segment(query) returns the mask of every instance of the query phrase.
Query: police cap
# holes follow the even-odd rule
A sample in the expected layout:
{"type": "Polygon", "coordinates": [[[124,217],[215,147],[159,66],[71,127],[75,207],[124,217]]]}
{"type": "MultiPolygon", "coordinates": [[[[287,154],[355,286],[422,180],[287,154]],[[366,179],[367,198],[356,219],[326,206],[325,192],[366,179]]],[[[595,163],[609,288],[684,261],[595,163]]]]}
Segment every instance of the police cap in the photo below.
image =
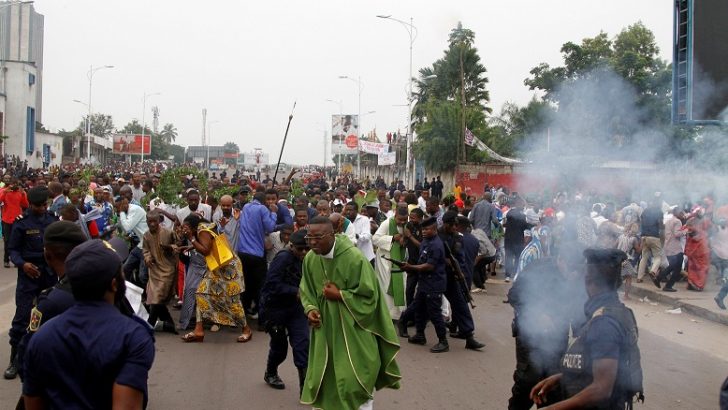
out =
{"type": "Polygon", "coordinates": [[[52,223],[45,229],[43,241],[45,245],[58,244],[68,244],[72,246],[78,245],[86,241],[87,239],[80,227],[75,223],[68,221],[58,221],[52,223]]]}
{"type": "Polygon", "coordinates": [[[49,192],[47,188],[43,186],[37,187],[31,188],[28,192],[28,201],[33,205],[39,206],[47,202],[49,197],[49,192]]]}
{"type": "Polygon", "coordinates": [[[109,283],[119,271],[122,263],[122,259],[108,242],[97,239],[93,239],[85,242],[74,248],[68,256],[65,263],[66,274],[72,287],[77,283],[86,283],[90,282],[103,283],[109,283]]]}
{"type": "Polygon", "coordinates": [[[447,211],[443,214],[442,221],[445,224],[455,224],[457,219],[458,213],[454,211],[447,211]]]}
{"type": "Polygon", "coordinates": [[[619,286],[621,277],[621,263],[627,259],[626,253],[617,249],[595,249],[591,248],[584,251],[584,256],[587,261],[587,276],[599,282],[604,283],[615,288],[619,286]]]}

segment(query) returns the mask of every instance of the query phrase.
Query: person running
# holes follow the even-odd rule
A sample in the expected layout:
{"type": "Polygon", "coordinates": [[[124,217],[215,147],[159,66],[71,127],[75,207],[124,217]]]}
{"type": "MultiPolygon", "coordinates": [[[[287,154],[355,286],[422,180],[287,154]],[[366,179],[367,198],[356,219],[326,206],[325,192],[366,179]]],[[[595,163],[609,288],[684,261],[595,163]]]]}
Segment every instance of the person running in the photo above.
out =
{"type": "Polygon", "coordinates": [[[146,302],[150,308],[148,322],[153,328],[159,318],[163,323],[163,330],[172,333],[177,334],[173,320],[166,306],[174,295],[174,287],[177,274],[178,256],[177,238],[174,232],[161,227],[161,214],[156,211],[150,211],[146,216],[146,222],[149,229],[143,236],[143,257],[148,270],[149,279],[146,288],[146,302]]]}

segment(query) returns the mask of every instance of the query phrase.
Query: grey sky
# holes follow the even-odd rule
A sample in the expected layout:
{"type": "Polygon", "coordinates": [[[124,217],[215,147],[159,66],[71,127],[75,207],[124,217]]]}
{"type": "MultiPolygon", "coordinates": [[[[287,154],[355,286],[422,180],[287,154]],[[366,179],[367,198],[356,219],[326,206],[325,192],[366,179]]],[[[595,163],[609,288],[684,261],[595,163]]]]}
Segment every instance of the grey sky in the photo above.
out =
{"type": "Polygon", "coordinates": [[[44,96],[43,123],[52,130],[75,128],[87,109],[71,100],[88,100],[88,65],[114,65],[116,69],[99,71],[94,75],[92,104],[95,112],[111,113],[117,128],[142,115],[142,93],[163,93],[147,99],[147,123],[151,123],[151,105],[160,107],[160,125],[171,121],[179,130],[178,144],[200,145],[202,129],[201,109],[208,108],[208,121],[220,121],[213,125],[212,145],[234,140],[244,152],[258,146],[276,159],[293,100],[298,100],[283,162],[323,163],[323,129],[330,129],[330,116],[340,109],[325,99],[342,100],[345,113],[357,113],[357,94],[354,82],[338,79],[338,75],[362,76],[362,112],[377,111],[361,120],[365,132],[376,126],[380,139],[388,131],[405,128],[407,114],[405,105],[409,58],[407,33],[399,23],[376,18],[376,14],[389,14],[404,21],[412,17],[419,33],[414,46],[414,72],[441,57],[450,31],[459,22],[476,33],[476,45],[488,71],[491,105],[496,113],[506,100],[524,104],[534,95],[522,84],[530,69],[541,62],[560,64],[560,46],[567,41],[579,41],[603,30],[613,36],[624,27],[640,20],[655,33],[663,59],[671,60],[672,2],[667,0],[617,1],[550,0],[480,1],[227,1],[177,1],[35,0],[36,10],[45,15],[44,96]]]}

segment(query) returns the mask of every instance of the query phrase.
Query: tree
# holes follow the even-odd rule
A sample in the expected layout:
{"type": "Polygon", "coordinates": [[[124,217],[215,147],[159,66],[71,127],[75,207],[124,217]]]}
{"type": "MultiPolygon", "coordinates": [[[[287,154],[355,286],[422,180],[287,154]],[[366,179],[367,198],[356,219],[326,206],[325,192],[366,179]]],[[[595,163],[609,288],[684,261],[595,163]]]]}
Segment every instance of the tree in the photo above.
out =
{"type": "Polygon", "coordinates": [[[167,144],[170,144],[175,141],[178,134],[176,127],[171,123],[168,123],[163,126],[162,132],[161,130],[160,134],[167,144]]]}
{"type": "Polygon", "coordinates": [[[415,101],[413,113],[416,123],[424,121],[427,102],[431,100],[450,101],[460,101],[463,88],[465,97],[465,105],[469,107],[476,106],[488,113],[492,111],[487,105],[490,100],[486,86],[489,80],[485,75],[487,71],[481,62],[477,48],[473,47],[475,36],[473,31],[462,27],[460,22],[457,27],[450,32],[448,44],[448,49],[444,51],[444,56],[433,63],[432,67],[426,67],[419,70],[420,79],[415,80],[416,90],[413,94],[415,101]],[[464,74],[461,80],[461,67],[464,74]]]}
{"type": "Polygon", "coordinates": [[[238,153],[240,152],[239,148],[237,144],[233,142],[226,142],[224,145],[224,151],[226,152],[233,153],[238,153]]]}
{"type": "Polygon", "coordinates": [[[434,62],[431,67],[426,67],[419,70],[420,78],[416,81],[415,106],[413,110],[414,124],[418,137],[414,150],[416,157],[423,160],[428,168],[434,171],[440,171],[453,168],[457,164],[458,159],[476,161],[484,159],[483,153],[468,149],[464,159],[460,153],[464,150],[462,143],[464,125],[477,135],[484,138],[489,137],[491,133],[486,122],[486,115],[492,111],[488,106],[489,94],[486,88],[487,83],[486,70],[481,61],[477,50],[474,46],[475,33],[459,24],[449,33],[448,46],[442,58],[434,62]]]}
{"type": "MultiPolygon", "coordinates": [[[[142,134],[142,126],[137,119],[133,119],[128,123],[121,129],[119,131],[120,133],[133,134],[142,134]]],[[[144,126],[144,135],[152,135],[152,130],[148,126],[144,126]]]]}
{"type": "MultiPolygon", "coordinates": [[[[111,115],[108,115],[100,113],[95,113],[91,115],[91,134],[98,136],[107,136],[111,135],[114,131],[114,127],[113,122],[111,115]]],[[[84,136],[86,133],[86,120],[89,116],[84,116],[77,129],[81,131],[84,136]]]]}
{"type": "Polygon", "coordinates": [[[489,123],[493,131],[493,140],[483,142],[500,154],[507,156],[516,155],[531,148],[525,145],[535,143],[534,139],[546,133],[546,128],[556,109],[549,102],[533,97],[526,106],[520,107],[512,102],[506,102],[497,116],[491,117],[489,123]]]}

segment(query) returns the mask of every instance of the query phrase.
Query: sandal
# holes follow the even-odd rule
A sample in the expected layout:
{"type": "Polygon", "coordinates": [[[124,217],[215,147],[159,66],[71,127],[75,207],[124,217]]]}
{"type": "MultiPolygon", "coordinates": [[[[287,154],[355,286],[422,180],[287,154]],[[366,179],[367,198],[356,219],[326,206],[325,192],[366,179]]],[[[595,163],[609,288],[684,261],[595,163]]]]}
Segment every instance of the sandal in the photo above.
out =
{"type": "Polygon", "coordinates": [[[197,335],[193,332],[190,332],[181,337],[182,341],[186,343],[202,343],[204,340],[204,334],[202,335],[197,335]]]}
{"type": "Polygon", "coordinates": [[[247,333],[245,333],[241,334],[237,339],[237,342],[240,343],[245,343],[249,342],[252,338],[252,332],[249,328],[247,333]]]}

